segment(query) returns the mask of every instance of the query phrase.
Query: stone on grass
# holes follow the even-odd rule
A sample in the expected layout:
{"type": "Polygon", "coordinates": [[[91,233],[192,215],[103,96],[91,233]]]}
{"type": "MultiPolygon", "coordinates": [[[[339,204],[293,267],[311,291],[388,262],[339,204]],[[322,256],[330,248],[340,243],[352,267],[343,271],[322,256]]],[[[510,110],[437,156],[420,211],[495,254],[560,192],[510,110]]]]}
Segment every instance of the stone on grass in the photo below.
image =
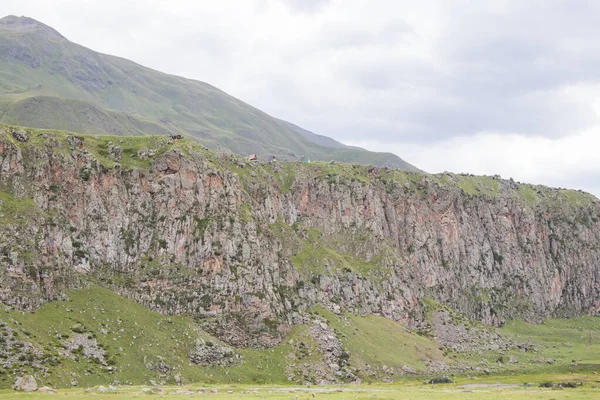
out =
{"type": "Polygon", "coordinates": [[[15,381],[13,388],[14,390],[28,392],[36,391],[38,388],[37,383],[34,377],[30,375],[24,375],[26,376],[18,377],[15,381]]]}

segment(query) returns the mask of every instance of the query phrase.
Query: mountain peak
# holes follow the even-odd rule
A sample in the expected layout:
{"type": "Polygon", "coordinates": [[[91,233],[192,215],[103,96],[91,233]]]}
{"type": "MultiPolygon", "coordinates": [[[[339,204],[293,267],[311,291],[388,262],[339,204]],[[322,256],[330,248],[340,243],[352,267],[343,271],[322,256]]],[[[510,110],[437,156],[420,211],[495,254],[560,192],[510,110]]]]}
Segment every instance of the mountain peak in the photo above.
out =
{"type": "Polygon", "coordinates": [[[61,34],[54,29],[32,18],[24,16],[19,16],[10,15],[0,19],[0,29],[23,32],[38,32],[42,33],[46,35],[50,35],[61,38],[65,38],[61,34]]]}

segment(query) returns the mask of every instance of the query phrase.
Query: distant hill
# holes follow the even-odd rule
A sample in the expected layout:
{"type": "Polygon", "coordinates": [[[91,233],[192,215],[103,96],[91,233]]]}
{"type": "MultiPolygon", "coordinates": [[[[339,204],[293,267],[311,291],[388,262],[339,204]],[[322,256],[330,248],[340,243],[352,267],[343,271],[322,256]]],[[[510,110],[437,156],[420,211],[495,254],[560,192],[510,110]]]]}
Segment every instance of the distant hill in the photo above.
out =
{"type": "Polygon", "coordinates": [[[326,136],[317,134],[302,128],[296,125],[286,121],[280,120],[281,122],[285,124],[297,133],[314,143],[322,146],[338,148],[353,148],[326,136]]]}
{"type": "Polygon", "coordinates": [[[0,123],[44,128],[61,129],[93,134],[133,135],[178,133],[190,136],[214,150],[244,154],[256,153],[263,161],[274,155],[283,160],[295,160],[304,155],[313,160],[333,160],[393,167],[411,171],[417,169],[392,153],[376,153],[359,148],[346,146],[328,137],[314,134],[287,122],[274,118],[206,83],[162,73],[121,58],[98,53],[69,41],[54,29],[30,18],[10,16],[0,19],[0,123]]]}

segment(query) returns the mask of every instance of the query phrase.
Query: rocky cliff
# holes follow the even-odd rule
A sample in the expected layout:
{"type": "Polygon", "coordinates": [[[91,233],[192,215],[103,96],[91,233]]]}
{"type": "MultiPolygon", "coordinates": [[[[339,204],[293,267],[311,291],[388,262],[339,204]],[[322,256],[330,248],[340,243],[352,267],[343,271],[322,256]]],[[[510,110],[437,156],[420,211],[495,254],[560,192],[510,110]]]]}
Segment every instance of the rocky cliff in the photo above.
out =
{"type": "Polygon", "coordinates": [[[250,163],[238,157],[216,154],[191,141],[160,137],[118,137],[75,135],[71,133],[0,127],[0,301],[22,310],[36,309],[42,302],[64,298],[66,290],[98,283],[163,314],[192,314],[209,332],[236,346],[266,347],[278,343],[294,324],[305,321],[305,311],[318,304],[337,312],[375,313],[419,328],[429,298],[488,324],[499,325],[514,317],[535,321],[548,316],[576,316],[600,311],[600,201],[586,193],[522,184],[498,178],[445,174],[433,175],[346,164],[250,163]]]}

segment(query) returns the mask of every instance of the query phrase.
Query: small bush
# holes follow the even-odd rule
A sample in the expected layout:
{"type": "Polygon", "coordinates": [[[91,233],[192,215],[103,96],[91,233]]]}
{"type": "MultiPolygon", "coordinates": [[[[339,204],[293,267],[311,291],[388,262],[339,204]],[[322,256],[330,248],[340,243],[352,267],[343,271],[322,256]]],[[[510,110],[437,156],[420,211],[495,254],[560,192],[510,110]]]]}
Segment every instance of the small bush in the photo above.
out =
{"type": "Polygon", "coordinates": [[[85,168],[81,168],[83,169],[80,169],[79,177],[84,181],[89,181],[91,173],[91,171],[85,168]]]}
{"type": "Polygon", "coordinates": [[[557,385],[564,388],[575,388],[583,386],[583,383],[581,382],[562,382],[557,385]]]}
{"type": "Polygon", "coordinates": [[[437,377],[433,378],[428,382],[431,384],[444,384],[453,383],[453,380],[449,377],[445,376],[443,377],[437,377]]]}
{"type": "Polygon", "coordinates": [[[87,332],[87,330],[83,325],[79,324],[76,324],[71,327],[71,330],[76,333],[83,333],[87,332]]]}

